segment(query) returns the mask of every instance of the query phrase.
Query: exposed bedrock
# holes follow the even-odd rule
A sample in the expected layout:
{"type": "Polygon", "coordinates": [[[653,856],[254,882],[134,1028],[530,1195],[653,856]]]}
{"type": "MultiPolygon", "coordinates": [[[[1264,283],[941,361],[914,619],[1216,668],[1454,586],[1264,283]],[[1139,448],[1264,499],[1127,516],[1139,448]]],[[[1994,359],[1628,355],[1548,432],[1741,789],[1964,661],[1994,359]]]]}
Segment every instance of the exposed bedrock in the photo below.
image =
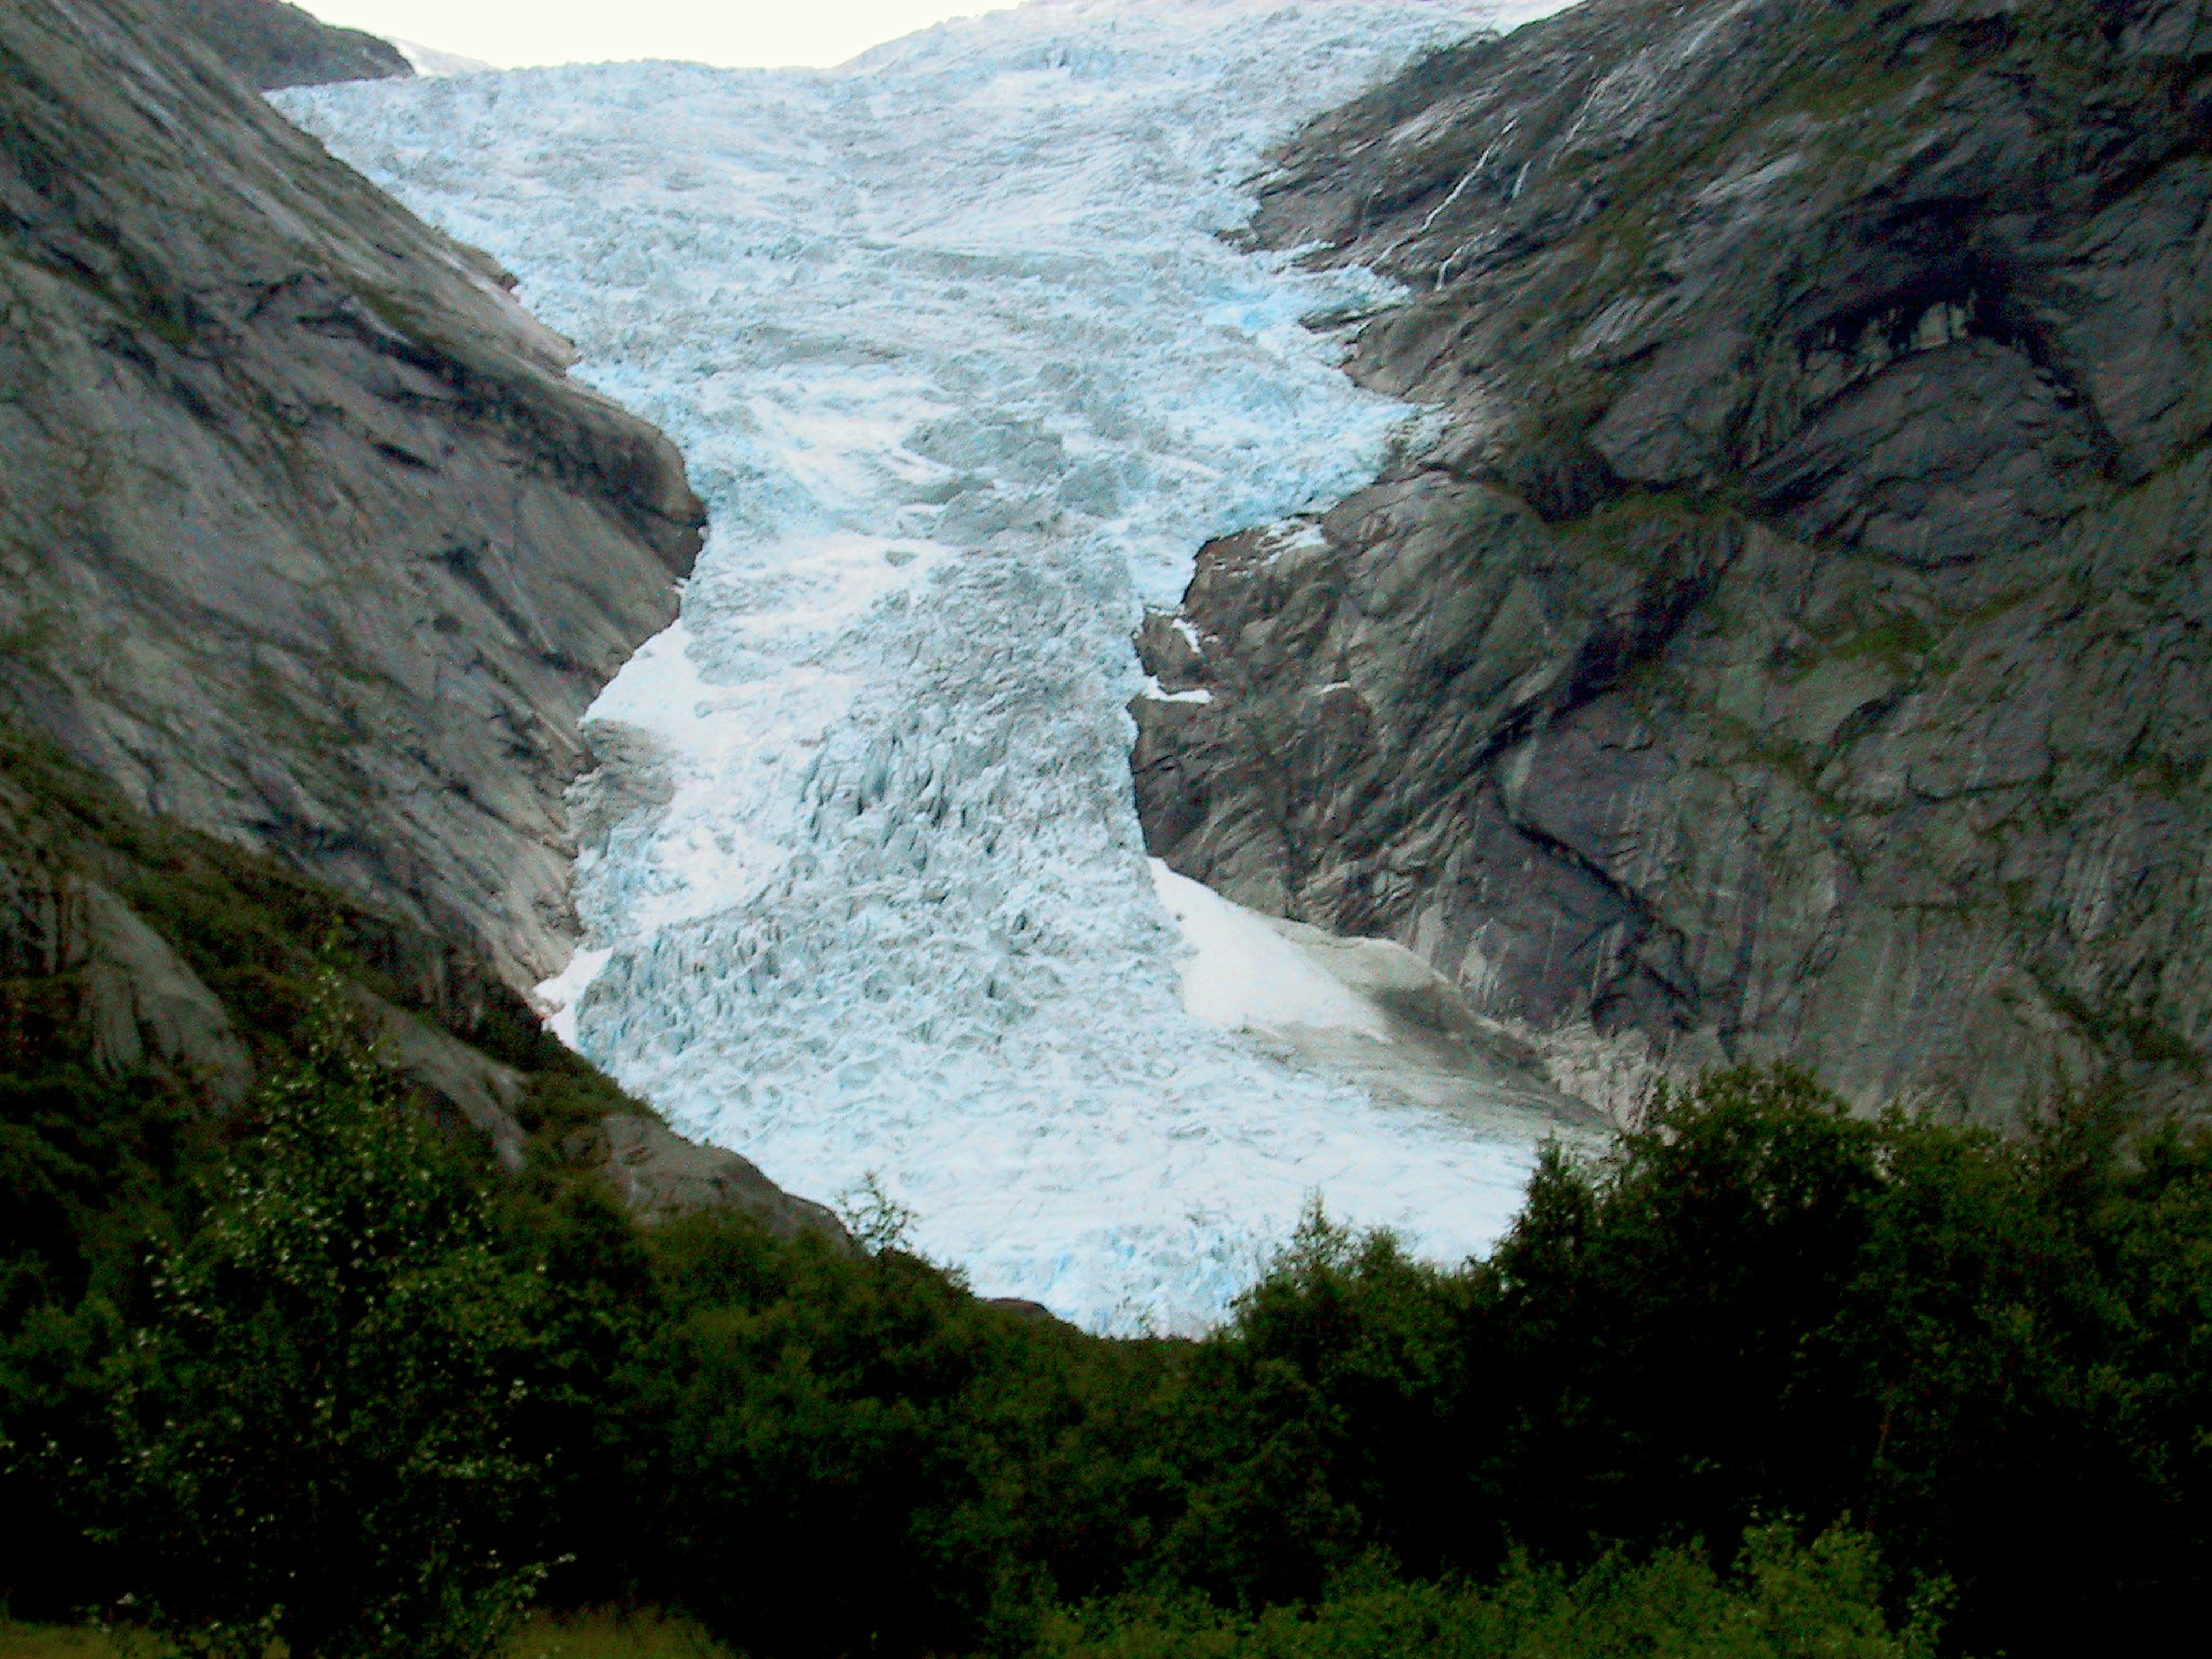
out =
{"type": "Polygon", "coordinates": [[[647,1223],[706,1209],[742,1212],[781,1237],[816,1231],[835,1249],[854,1248],[842,1224],[825,1208],[783,1192],[737,1153],[686,1142],[542,1028],[524,1001],[468,946],[361,904],[276,862],[131,808],[111,787],[0,720],[0,1046],[13,1081],[12,1109],[50,1123],[58,1111],[95,1121],[116,1107],[106,1087],[173,1109],[171,1122],[257,1108],[256,1085],[295,1075],[318,1029],[307,1017],[318,995],[392,1074],[400,1098],[458,1137],[478,1137],[496,1166],[512,1172],[568,1165],[599,1174],[619,1203],[647,1223]]]}
{"type": "Polygon", "coordinates": [[[1139,646],[1161,691],[1138,702],[1137,795],[1155,853],[1241,902],[1334,930],[1395,937],[1455,979],[1480,1012],[1682,1068],[1729,1058],[1798,1060],[1863,1103],[1914,1094],[2002,1116],[2035,1090],[2115,1070],[2154,1098],[2190,1093],[2212,1042],[2212,16],[2187,3],[1595,3],[1432,58],[1302,134],[1266,183],[1257,236],[1389,271],[1413,295],[1360,332],[1351,366],[1366,384],[1437,407],[1442,434],[1326,517],[1209,545],[1179,618],[1152,618],[1139,646]]]}
{"type": "Polygon", "coordinates": [[[562,965],[573,933],[562,790],[586,764],[577,719],[629,653],[675,615],[674,585],[699,548],[703,515],[672,444],[565,374],[568,347],[520,308],[495,264],[427,228],[276,115],[191,34],[179,9],[144,0],[13,0],[0,9],[0,697],[145,808],[285,859],[344,890],[480,950],[511,984],[525,986],[562,965]]]}
{"type": "Polygon", "coordinates": [[[153,0],[165,7],[245,82],[261,91],[358,80],[410,78],[415,71],[398,46],[373,34],[326,25],[308,13],[282,0],[153,0]]]}

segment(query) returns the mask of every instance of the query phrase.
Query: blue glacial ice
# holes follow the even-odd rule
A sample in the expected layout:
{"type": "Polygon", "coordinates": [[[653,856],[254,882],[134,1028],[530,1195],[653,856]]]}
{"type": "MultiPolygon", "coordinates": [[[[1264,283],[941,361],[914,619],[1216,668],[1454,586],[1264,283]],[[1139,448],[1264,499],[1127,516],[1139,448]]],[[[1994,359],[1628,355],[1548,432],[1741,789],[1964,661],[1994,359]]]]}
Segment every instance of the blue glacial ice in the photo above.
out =
{"type": "Polygon", "coordinates": [[[1316,275],[1231,245],[1267,145],[1431,45],[1469,33],[1487,15],[1474,0],[1039,0],[929,30],[830,71],[731,71],[667,64],[564,68],[287,93],[283,108],[428,218],[508,264],[531,309],[577,342],[580,375],[662,426],[683,447],[713,526],[677,624],[642,650],[591,711],[600,769],[579,787],[577,891],[586,947],[550,990],[570,1039],[690,1133],[742,1150],[789,1188],[835,1200],[869,1176],[916,1214],[915,1243],[990,1294],[1028,1296],[1097,1329],[1196,1329],[1217,1319],[1310,1198],[1447,1259],[1486,1248],[1516,1209],[1538,1130],[1392,1103],[1290,1063],[1187,1010],[1177,980],[1187,947],[1156,893],[1131,801],[1128,702],[1143,687],[1130,639],[1143,607],[1174,605],[1205,538],[1324,507],[1371,478],[1410,413],[1349,383],[1335,342],[1298,319],[1389,297],[1363,272],[1316,275]]]}

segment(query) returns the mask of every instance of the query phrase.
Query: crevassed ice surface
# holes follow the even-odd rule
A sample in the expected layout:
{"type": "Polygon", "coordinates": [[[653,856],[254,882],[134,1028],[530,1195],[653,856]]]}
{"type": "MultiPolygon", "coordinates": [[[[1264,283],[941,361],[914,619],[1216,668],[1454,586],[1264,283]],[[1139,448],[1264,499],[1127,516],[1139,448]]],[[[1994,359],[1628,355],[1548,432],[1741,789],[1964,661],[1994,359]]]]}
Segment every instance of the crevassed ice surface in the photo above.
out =
{"type": "Polygon", "coordinates": [[[1206,538],[1326,506],[1370,478],[1406,410],[1355,389],[1302,316],[1387,297],[1362,274],[1308,275],[1229,244],[1267,144],[1486,15],[1462,0],[1035,0],[1023,8],[927,30],[832,71],[732,71],[665,64],[576,68],[293,92],[282,106],[425,216],[509,264],[532,309],[579,343],[581,375],[664,427],[683,447],[713,526],[677,625],[643,649],[592,710],[602,772],[582,787],[578,884],[588,945],[559,986],[574,1041],[690,1133],[743,1151],[785,1187],[834,1200],[869,1176],[917,1216],[913,1241],[988,1293],[1031,1297],[1096,1329],[1193,1329],[1218,1319],[1310,1197],[1448,1259],[1486,1247],[1517,1206],[1534,1135],[1376,1102],[1288,1066],[1186,1013],[1176,992],[1182,945],[1149,879],[1127,767],[1140,608],[1175,604],[1206,538]]]}

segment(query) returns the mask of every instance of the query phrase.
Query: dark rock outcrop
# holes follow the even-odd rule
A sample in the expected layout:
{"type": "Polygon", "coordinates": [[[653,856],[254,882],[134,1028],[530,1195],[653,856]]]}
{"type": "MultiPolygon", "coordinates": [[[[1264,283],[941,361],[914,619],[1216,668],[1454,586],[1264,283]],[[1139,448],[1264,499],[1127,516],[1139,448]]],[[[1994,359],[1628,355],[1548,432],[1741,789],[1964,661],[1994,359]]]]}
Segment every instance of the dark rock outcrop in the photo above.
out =
{"type": "Polygon", "coordinates": [[[1137,791],[1152,848],[1178,870],[1276,915],[1402,940],[1459,982],[1480,1012],[1520,1024],[1559,1054],[1638,1051],[1660,1068],[1790,1056],[1862,1102],[1919,1095],[2001,1115],[2055,1079],[2118,1073],[2152,1098],[2193,1094],[2212,1046],[2212,14],[2190,0],[1595,1],[1551,20],[1436,55],[1298,137],[1266,185],[1256,235],[1387,270],[1412,294],[1358,334],[1351,367],[1366,384],[1437,407],[1437,433],[1327,516],[1210,545],[1176,623],[1154,619],[1139,647],[1163,686],[1212,698],[1138,702],[1137,791]]]}
{"type": "Polygon", "coordinates": [[[317,1000],[330,997],[368,1055],[391,1070],[413,1108],[460,1138],[483,1145],[497,1168],[519,1174],[535,1159],[606,1178],[617,1198],[648,1222],[699,1209],[739,1212],[781,1238],[816,1231],[835,1249],[853,1248],[842,1226],[828,1209],[783,1193],[739,1156],[684,1141],[549,1033],[473,950],[347,897],[269,859],[139,811],[44,740],[0,721],[0,1066],[12,1080],[14,1110],[101,1115],[100,1085],[169,1101],[185,1122],[253,1109],[256,1081],[298,1068],[317,1000]]]}
{"type": "Polygon", "coordinates": [[[701,1146],[679,1137],[653,1118],[637,1115],[612,1115],[569,1139],[568,1152],[574,1160],[601,1171],[630,1212],[647,1224],[702,1211],[731,1212],[749,1217],[773,1237],[788,1240],[812,1231],[841,1252],[858,1249],[841,1220],[827,1206],[785,1193],[745,1158],[725,1149],[701,1146]]]}
{"type": "Polygon", "coordinates": [[[156,0],[168,9],[240,78],[261,91],[350,81],[410,77],[415,72],[404,55],[392,44],[373,34],[331,26],[283,0],[156,0]]]}
{"type": "Polygon", "coordinates": [[[560,967],[572,936],[563,788],[584,767],[578,716],[633,648],[675,615],[673,585],[699,548],[703,514],[673,447],[656,432],[564,375],[569,349],[520,309],[495,264],[428,228],[281,118],[153,0],[18,0],[0,9],[0,698],[145,808],[283,858],[343,889],[478,950],[517,987],[560,967]]]}

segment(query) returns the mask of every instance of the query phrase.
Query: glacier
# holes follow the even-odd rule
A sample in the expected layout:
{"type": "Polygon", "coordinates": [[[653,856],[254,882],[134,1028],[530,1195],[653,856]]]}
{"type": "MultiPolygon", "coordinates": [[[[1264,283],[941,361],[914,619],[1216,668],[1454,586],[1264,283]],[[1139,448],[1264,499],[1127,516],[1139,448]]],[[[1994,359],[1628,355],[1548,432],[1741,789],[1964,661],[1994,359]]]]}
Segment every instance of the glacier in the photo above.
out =
{"type": "Polygon", "coordinates": [[[988,1294],[1030,1297],[1097,1331],[1197,1331],[1218,1320],[1310,1201],[1444,1260],[1485,1249],[1510,1220],[1547,1121],[1527,1112],[1456,1113],[1395,1102],[1255,1043],[1182,992],[1188,945],[1157,890],[1132,805],[1129,701],[1146,691],[1131,637],[1146,607],[1173,608],[1206,538],[1319,511],[1371,478],[1394,444],[1419,441],[1419,419],[1340,373],[1341,340],[1301,321],[1387,304],[1389,288],[1360,270],[1315,274],[1235,244],[1267,144],[1431,46],[1467,35],[1496,15],[1472,0],[1034,0],[909,36],[834,70],[757,71],[637,63],[365,83],[279,94],[284,112],[428,219],[505,261],[532,310],[576,342],[580,375],[660,425],[683,448],[712,527],[676,624],[638,653],[586,720],[599,766],[574,792],[583,950],[544,991],[560,1032],[688,1133],[742,1151],[783,1186],[835,1200],[872,1182],[915,1215],[912,1243],[988,1294]]]}

